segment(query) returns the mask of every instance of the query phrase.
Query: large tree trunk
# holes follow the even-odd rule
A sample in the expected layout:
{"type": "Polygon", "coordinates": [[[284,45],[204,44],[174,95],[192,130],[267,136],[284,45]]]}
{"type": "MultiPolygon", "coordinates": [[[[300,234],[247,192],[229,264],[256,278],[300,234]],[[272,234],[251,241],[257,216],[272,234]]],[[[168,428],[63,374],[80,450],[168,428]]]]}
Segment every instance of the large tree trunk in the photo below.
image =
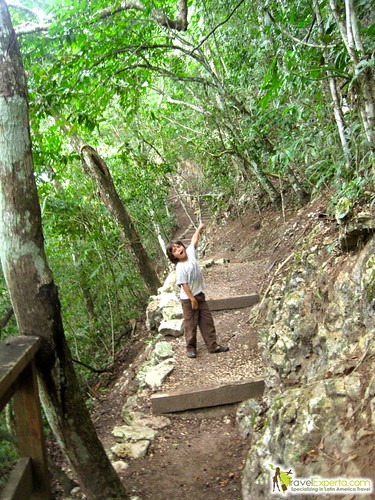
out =
{"type": "MultiPolygon", "coordinates": [[[[121,234],[127,244],[129,244],[136,261],[138,271],[152,294],[156,293],[161,284],[157,275],[154,267],[143,246],[139,235],[119,195],[116,190],[111,174],[106,164],[94,148],[85,143],[82,138],[75,134],[71,133],[70,137],[72,144],[76,151],[81,157],[85,171],[96,183],[99,193],[100,198],[115,220],[122,231],[121,234]]],[[[69,128],[66,124],[65,131],[70,132],[69,128]]]]}
{"type": "Polygon", "coordinates": [[[0,258],[21,335],[39,335],[44,342],[37,361],[40,384],[41,397],[47,418],[75,473],[82,489],[89,499],[123,499],[127,497],[120,480],[110,463],[96,433],[80,391],[72,363],[71,354],[64,335],[58,295],[45,255],[40,209],[34,175],[31,149],[26,81],[16,38],[4,0],[0,0],[0,242],[0,258]]]}

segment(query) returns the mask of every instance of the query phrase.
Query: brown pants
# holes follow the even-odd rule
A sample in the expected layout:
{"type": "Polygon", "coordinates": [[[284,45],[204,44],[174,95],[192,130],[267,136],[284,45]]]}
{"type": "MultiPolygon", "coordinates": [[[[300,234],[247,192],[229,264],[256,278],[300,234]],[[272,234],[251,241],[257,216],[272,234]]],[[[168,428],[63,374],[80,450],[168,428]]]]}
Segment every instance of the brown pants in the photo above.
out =
{"type": "Polygon", "coordinates": [[[211,312],[205,299],[205,295],[202,292],[194,297],[198,300],[199,309],[193,310],[192,308],[190,299],[182,299],[181,302],[183,310],[184,322],[184,330],[186,342],[186,348],[188,352],[191,351],[195,352],[197,345],[197,329],[198,325],[206,346],[209,352],[213,352],[218,346],[216,338],[216,330],[211,312]]]}

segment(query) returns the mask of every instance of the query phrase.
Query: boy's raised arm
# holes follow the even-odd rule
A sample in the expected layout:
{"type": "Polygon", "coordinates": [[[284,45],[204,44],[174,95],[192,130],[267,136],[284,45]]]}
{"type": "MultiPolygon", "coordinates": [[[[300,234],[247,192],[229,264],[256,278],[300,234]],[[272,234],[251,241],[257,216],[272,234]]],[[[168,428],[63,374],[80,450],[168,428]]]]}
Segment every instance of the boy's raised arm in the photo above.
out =
{"type": "Polygon", "coordinates": [[[193,244],[195,248],[197,247],[199,240],[201,232],[206,228],[206,225],[202,223],[200,223],[191,240],[191,244],[193,244]]]}

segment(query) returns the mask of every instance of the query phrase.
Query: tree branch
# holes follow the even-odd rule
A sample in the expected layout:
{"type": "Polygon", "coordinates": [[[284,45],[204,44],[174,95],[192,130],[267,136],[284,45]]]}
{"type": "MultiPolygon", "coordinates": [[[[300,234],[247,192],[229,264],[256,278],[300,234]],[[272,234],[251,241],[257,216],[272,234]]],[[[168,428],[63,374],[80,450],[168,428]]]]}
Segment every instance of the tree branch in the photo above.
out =
{"type": "Polygon", "coordinates": [[[229,150],[224,150],[219,153],[208,153],[211,157],[218,158],[222,157],[223,156],[228,154],[231,155],[235,155],[236,153],[236,151],[231,149],[227,149],[229,150]]]}
{"type": "Polygon", "coordinates": [[[42,32],[47,32],[49,28],[51,25],[51,23],[37,23],[28,22],[24,23],[14,27],[16,35],[20,36],[37,33],[42,32]]]}
{"type": "MultiPolygon", "coordinates": [[[[179,31],[186,31],[188,26],[187,17],[188,11],[187,0],[179,0],[179,12],[177,20],[170,19],[164,13],[154,9],[151,14],[151,18],[158,24],[169,29],[173,29],[179,31]]],[[[146,10],[145,5],[141,2],[136,0],[130,1],[125,0],[117,7],[109,7],[99,11],[94,14],[91,19],[102,20],[122,12],[133,10],[143,12],[146,10]]],[[[33,23],[27,22],[14,27],[17,36],[27,35],[28,34],[47,31],[53,23],[45,23],[41,22],[37,23],[33,23]]],[[[18,3],[11,6],[18,8],[21,8],[18,3]]],[[[37,15],[35,11],[28,9],[30,13],[37,15]]],[[[27,9],[23,8],[26,12],[27,9]]]]}
{"type": "Polygon", "coordinates": [[[173,29],[179,31],[186,31],[188,26],[187,17],[188,10],[187,5],[187,0],[179,0],[179,13],[178,17],[176,21],[169,19],[165,14],[155,10],[152,13],[153,18],[155,19],[158,24],[169,29],[173,29]]]}
{"type": "Polygon", "coordinates": [[[145,7],[142,3],[137,1],[137,0],[129,2],[125,0],[125,1],[121,3],[118,7],[108,7],[94,14],[93,18],[101,19],[105,19],[109,17],[113,16],[119,13],[130,10],[134,10],[144,12],[145,7]]]}
{"type": "MultiPolygon", "coordinates": [[[[332,44],[328,45],[323,45],[311,43],[306,42],[308,41],[301,40],[296,37],[295,37],[281,27],[276,21],[272,14],[268,9],[267,12],[274,25],[277,26],[281,33],[291,40],[299,45],[302,45],[314,48],[324,49],[333,48],[337,46],[339,42],[332,44]]],[[[310,29],[311,31],[311,26],[310,29]]],[[[310,31],[309,34],[310,36],[310,31]]]]}
{"type": "Polygon", "coordinates": [[[194,133],[196,135],[203,135],[203,131],[201,130],[196,130],[191,128],[184,124],[165,115],[161,114],[161,117],[173,124],[175,124],[179,126],[180,128],[185,129],[189,131],[194,133]]]}
{"type": "Polygon", "coordinates": [[[33,9],[21,4],[15,0],[7,0],[7,4],[9,8],[13,8],[25,12],[25,13],[37,18],[38,19],[38,23],[43,23],[46,17],[44,13],[44,12],[39,9],[33,9]]]}
{"type": "Polygon", "coordinates": [[[91,371],[95,373],[102,374],[100,373],[112,372],[113,370],[111,368],[97,369],[86,364],[78,360],[74,359],[72,359],[73,362],[82,366],[91,371]]]}
{"type": "Polygon", "coordinates": [[[114,76],[130,70],[137,69],[147,69],[154,72],[166,77],[176,80],[185,82],[189,82],[202,84],[214,88],[216,88],[215,84],[203,78],[185,77],[179,76],[164,68],[160,68],[152,65],[148,63],[140,63],[127,66],[114,73],[101,82],[102,86],[106,84],[108,80],[114,76]]]}
{"type": "Polygon", "coordinates": [[[164,49],[168,50],[179,51],[186,55],[190,56],[196,60],[200,64],[212,75],[212,72],[208,66],[202,58],[196,54],[193,54],[193,51],[187,49],[177,45],[165,44],[157,44],[153,45],[127,45],[119,49],[114,50],[109,53],[104,55],[94,62],[89,68],[89,70],[97,66],[106,59],[125,53],[130,52],[134,55],[140,54],[141,52],[159,49],[164,49]]]}
{"type": "Polygon", "coordinates": [[[172,98],[167,96],[165,92],[160,89],[156,87],[152,87],[153,90],[164,98],[168,103],[181,105],[185,107],[187,107],[193,110],[206,115],[210,115],[209,114],[204,108],[200,107],[197,106],[191,103],[184,101],[173,99],[172,98]]]}
{"type": "Polygon", "coordinates": [[[202,41],[191,51],[192,53],[200,48],[204,43],[218,28],[227,23],[234,14],[239,7],[243,4],[245,0],[240,0],[240,1],[235,7],[225,20],[221,22],[217,25],[210,31],[206,37],[204,37],[202,41]]]}

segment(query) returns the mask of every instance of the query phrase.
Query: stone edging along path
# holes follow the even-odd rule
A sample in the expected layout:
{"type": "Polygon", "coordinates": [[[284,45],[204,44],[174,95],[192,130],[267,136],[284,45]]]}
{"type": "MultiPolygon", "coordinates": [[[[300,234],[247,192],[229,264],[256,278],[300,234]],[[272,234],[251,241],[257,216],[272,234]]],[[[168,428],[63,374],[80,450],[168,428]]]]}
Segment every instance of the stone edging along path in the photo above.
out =
{"type": "MultiPolygon", "coordinates": [[[[257,347],[257,340],[248,323],[251,307],[259,301],[259,295],[255,293],[242,294],[237,297],[223,298],[226,289],[221,287],[217,299],[210,287],[210,282],[216,272],[215,279],[221,280],[224,272],[225,286],[230,285],[230,280],[225,276],[231,276],[231,264],[222,259],[200,263],[201,267],[209,267],[205,275],[219,341],[230,346],[229,353],[211,354],[207,352],[199,333],[198,336],[198,357],[193,360],[186,357],[181,305],[177,297],[178,290],[175,284],[175,272],[170,273],[157,295],[151,298],[147,311],[147,325],[149,330],[155,332],[155,336],[146,350],[145,361],[136,369],[135,382],[137,393],[129,398],[125,404],[122,412],[123,424],[114,428],[112,434],[118,442],[110,451],[120,462],[114,462],[114,466],[123,467],[121,460],[129,458],[139,458],[145,456],[151,441],[157,437],[162,427],[169,424],[168,414],[185,411],[189,409],[219,406],[243,401],[263,395],[264,381],[262,376],[263,366],[257,347]],[[146,414],[139,412],[139,402],[146,397],[151,407],[146,414]]],[[[249,263],[233,263],[238,277],[233,276],[234,281],[249,272],[249,263]]],[[[248,289],[246,284],[240,291],[248,289]]]]}

